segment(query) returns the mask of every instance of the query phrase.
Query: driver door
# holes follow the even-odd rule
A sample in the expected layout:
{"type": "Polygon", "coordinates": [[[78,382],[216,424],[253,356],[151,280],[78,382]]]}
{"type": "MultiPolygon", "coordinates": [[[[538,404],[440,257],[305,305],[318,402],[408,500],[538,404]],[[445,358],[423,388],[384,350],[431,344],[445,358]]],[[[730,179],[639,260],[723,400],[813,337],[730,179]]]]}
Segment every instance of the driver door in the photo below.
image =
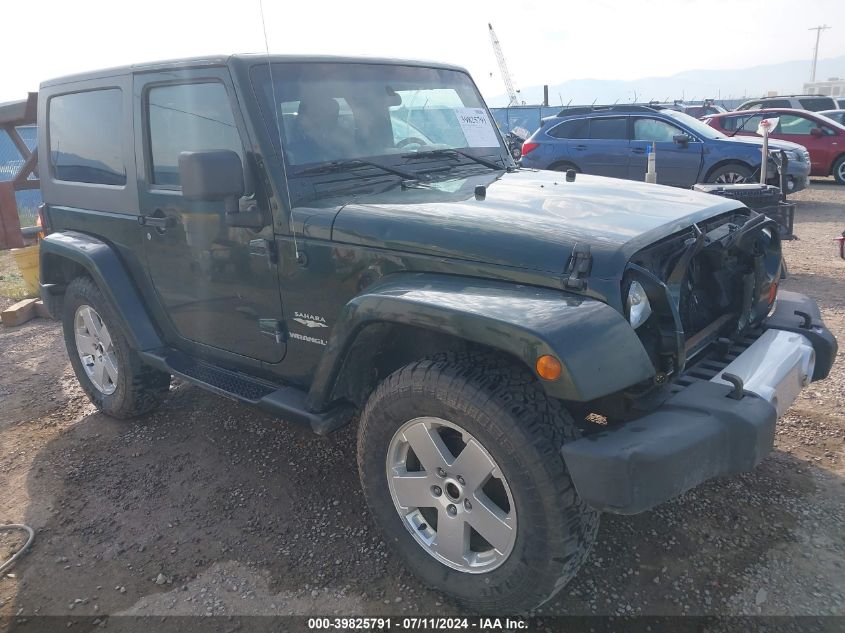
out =
{"type": "Polygon", "coordinates": [[[631,147],[631,159],[629,163],[629,179],[643,181],[647,168],[647,156],[648,148],[654,145],[656,152],[657,183],[688,188],[697,182],[702,161],[703,143],[683,130],[663,120],[649,117],[637,117],[633,119],[631,147]],[[674,137],[684,135],[690,138],[689,143],[683,144],[674,141],[674,137]]]}
{"type": "MultiPolygon", "coordinates": [[[[235,151],[247,166],[245,147],[249,147],[226,68],[207,68],[140,75],[135,76],[135,93],[142,103],[136,109],[136,148],[138,164],[144,166],[143,175],[139,173],[140,229],[149,278],[162,311],[168,320],[177,346],[212,356],[236,355],[269,363],[282,361],[287,347],[280,333],[283,316],[272,226],[257,230],[227,226],[223,202],[188,201],[182,196],[177,158],[182,151],[225,149],[235,151]]],[[[248,190],[250,178],[246,178],[247,190],[240,207],[268,205],[266,198],[248,190]]]]}

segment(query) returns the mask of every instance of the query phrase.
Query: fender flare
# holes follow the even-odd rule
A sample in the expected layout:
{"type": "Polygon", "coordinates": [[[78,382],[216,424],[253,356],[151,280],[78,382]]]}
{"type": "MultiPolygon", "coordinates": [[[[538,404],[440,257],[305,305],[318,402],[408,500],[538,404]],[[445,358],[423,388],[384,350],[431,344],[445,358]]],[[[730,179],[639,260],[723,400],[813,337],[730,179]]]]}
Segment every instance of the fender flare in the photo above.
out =
{"type": "Polygon", "coordinates": [[[654,376],[655,369],[635,332],[620,313],[602,302],[558,290],[496,281],[427,273],[400,273],[389,277],[370,287],[347,303],[334,327],[314,376],[308,399],[310,409],[320,411],[330,405],[333,387],[356,338],[367,325],[386,322],[401,324],[451,335],[503,352],[521,360],[534,374],[537,357],[546,354],[557,356],[564,368],[561,377],[553,381],[541,381],[549,396],[572,401],[588,401],[617,392],[654,376]]]}
{"type": "Polygon", "coordinates": [[[49,292],[52,285],[67,283],[65,279],[56,271],[57,260],[68,260],[78,265],[88,273],[115,309],[123,321],[130,344],[135,350],[142,351],[162,347],[163,343],[150,317],[139,292],[114,248],[105,242],[89,235],[72,231],[48,234],[40,243],[40,264],[42,292],[49,292]]]}

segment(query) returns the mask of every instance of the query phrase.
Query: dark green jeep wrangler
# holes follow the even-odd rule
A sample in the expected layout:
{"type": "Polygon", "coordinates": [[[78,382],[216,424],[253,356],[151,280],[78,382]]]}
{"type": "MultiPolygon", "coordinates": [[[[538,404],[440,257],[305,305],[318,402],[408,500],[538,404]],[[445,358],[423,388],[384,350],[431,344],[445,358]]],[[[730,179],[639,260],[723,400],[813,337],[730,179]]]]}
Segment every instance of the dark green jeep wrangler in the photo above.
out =
{"type": "Polygon", "coordinates": [[[715,476],[750,470],[772,450],[775,422],[809,381],[827,377],[837,346],[810,298],[777,290],[784,269],[777,224],[732,200],[655,185],[517,168],[472,80],[460,67],[402,61],[299,57],[238,56],[174,61],[101,71],[45,82],[39,91],[39,154],[47,235],[41,246],[42,295],[63,324],[69,356],[83,389],[103,412],[121,418],[143,414],[162,402],[174,376],[326,434],[357,418],[361,485],[373,514],[401,558],[420,578],[476,610],[530,610],[553,596],[578,571],[595,539],[600,511],[628,514],[644,511],[715,476]]]}

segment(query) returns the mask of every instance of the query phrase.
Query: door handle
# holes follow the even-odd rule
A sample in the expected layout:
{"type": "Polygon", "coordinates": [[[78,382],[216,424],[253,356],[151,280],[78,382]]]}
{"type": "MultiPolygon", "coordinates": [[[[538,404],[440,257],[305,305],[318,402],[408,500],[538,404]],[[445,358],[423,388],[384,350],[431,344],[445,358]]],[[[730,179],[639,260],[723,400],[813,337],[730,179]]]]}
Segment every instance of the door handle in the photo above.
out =
{"type": "Polygon", "coordinates": [[[643,148],[635,147],[631,149],[632,153],[637,154],[643,154],[647,151],[643,148]]]}
{"type": "Polygon", "coordinates": [[[587,146],[582,144],[583,145],[578,145],[574,146],[574,149],[577,150],[582,151],[587,149],[587,146]]]}
{"type": "Polygon", "coordinates": [[[175,226],[177,222],[175,217],[163,215],[163,214],[160,210],[156,210],[153,215],[140,215],[138,218],[139,225],[164,230],[175,226]]]}

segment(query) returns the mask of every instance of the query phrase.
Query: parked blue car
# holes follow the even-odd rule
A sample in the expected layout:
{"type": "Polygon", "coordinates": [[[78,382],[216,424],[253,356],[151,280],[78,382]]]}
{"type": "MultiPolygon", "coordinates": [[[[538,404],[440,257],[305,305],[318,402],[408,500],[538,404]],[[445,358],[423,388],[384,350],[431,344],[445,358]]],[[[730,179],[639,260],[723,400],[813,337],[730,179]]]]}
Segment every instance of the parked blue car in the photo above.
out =
{"type": "MultiPolygon", "coordinates": [[[[687,114],[673,110],[634,105],[564,109],[556,116],[544,118],[541,127],[523,144],[521,163],[524,167],[565,171],[569,169],[591,174],[643,181],[647,167],[647,154],[651,145],[655,146],[658,183],[688,188],[700,182],[727,184],[759,181],[762,138],[746,137],[729,137],[687,114]]],[[[770,153],[785,149],[787,156],[787,188],[790,193],[807,187],[810,168],[809,154],[803,146],[792,142],[769,140],[770,153]]],[[[771,184],[779,184],[778,168],[771,158],[767,172],[771,184]]]]}

